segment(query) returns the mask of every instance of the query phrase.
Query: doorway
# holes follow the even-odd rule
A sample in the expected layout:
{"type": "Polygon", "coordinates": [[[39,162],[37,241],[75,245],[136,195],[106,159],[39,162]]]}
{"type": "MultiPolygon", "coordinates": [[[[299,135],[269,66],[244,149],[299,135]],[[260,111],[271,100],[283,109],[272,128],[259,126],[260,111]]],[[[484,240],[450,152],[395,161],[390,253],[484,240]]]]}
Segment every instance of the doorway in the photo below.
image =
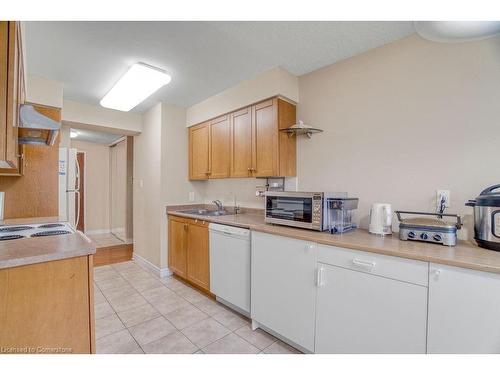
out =
{"type": "Polygon", "coordinates": [[[131,137],[125,137],[110,145],[110,217],[110,224],[111,234],[125,243],[131,242],[132,238],[132,166],[133,162],[132,157],[132,153],[133,141],[131,137]]]}

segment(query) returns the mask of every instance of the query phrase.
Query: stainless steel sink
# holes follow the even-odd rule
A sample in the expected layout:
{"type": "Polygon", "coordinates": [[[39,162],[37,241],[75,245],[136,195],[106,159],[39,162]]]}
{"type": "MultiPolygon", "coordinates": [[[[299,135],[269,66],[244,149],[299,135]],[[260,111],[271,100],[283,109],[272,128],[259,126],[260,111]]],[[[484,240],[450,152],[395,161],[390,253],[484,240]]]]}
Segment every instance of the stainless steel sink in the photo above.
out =
{"type": "Polygon", "coordinates": [[[217,216],[230,215],[231,213],[224,210],[220,211],[218,210],[198,209],[191,209],[187,210],[178,211],[187,214],[201,215],[204,216],[217,216]]]}

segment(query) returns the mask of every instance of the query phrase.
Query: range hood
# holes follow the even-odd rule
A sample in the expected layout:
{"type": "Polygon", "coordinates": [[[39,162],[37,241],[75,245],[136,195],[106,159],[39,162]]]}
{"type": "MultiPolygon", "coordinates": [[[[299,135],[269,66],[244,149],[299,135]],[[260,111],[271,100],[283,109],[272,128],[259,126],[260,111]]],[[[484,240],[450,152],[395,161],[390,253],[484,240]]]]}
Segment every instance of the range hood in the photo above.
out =
{"type": "Polygon", "coordinates": [[[19,116],[20,123],[18,129],[18,143],[21,144],[44,145],[52,146],[55,142],[61,126],[60,122],[55,121],[37,111],[32,105],[26,104],[20,105],[19,116]]]}

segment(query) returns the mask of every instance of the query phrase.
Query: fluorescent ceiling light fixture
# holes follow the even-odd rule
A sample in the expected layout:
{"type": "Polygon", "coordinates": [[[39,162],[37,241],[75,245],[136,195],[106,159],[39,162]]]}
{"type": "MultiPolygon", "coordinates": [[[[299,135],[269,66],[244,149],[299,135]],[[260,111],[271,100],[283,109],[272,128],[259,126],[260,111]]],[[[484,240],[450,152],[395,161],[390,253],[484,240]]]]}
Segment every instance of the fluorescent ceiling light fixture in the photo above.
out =
{"type": "Polygon", "coordinates": [[[129,69],[105,96],[100,102],[101,106],[122,111],[129,111],[135,107],[163,86],[167,84],[171,81],[171,76],[160,70],[142,63],[135,63],[129,69]]]}
{"type": "Polygon", "coordinates": [[[428,40],[437,42],[454,43],[479,40],[491,37],[500,34],[500,21],[416,21],[414,24],[416,30],[419,35],[428,40]]]}
{"type": "Polygon", "coordinates": [[[78,136],[78,132],[74,130],[70,130],[70,138],[76,138],[78,136]]]}

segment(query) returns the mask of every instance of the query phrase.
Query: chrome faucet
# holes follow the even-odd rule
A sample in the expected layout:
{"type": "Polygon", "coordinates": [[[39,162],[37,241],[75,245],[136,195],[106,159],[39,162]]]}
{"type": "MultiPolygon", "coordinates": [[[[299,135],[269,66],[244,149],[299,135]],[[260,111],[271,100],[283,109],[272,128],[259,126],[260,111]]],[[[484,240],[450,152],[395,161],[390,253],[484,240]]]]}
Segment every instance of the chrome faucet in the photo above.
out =
{"type": "Polygon", "coordinates": [[[224,211],[223,206],[223,205],[220,200],[215,200],[211,201],[217,206],[217,211],[220,212],[224,211]]]}

